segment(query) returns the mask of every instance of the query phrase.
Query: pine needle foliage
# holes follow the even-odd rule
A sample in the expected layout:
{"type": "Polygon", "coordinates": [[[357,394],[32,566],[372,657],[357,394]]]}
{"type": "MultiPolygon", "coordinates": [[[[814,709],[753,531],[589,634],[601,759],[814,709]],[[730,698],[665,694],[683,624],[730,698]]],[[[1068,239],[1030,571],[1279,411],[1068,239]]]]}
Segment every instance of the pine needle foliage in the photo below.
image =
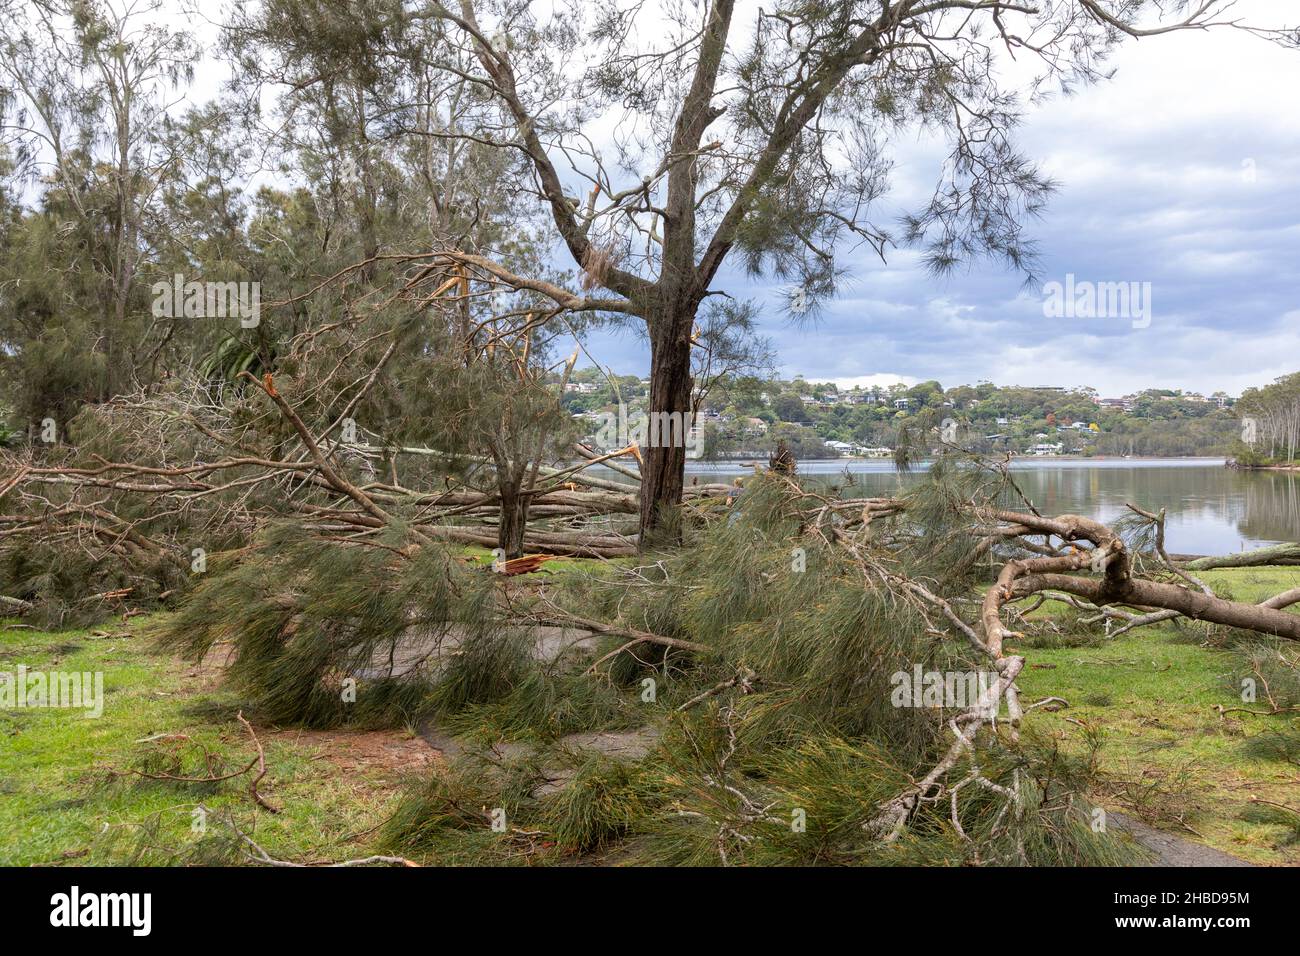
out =
{"type": "MultiPolygon", "coordinates": [[[[962,789],[955,824],[947,800],[921,804],[898,841],[882,842],[867,826],[883,803],[903,792],[948,748],[950,711],[894,705],[897,673],[978,670],[983,663],[965,641],[936,630],[889,582],[891,575],[913,575],[944,594],[969,593],[970,571],[943,567],[950,538],[965,533],[954,516],[928,537],[899,519],[878,530],[905,545],[872,551],[873,571],[813,518],[821,503],[782,477],[755,480],[725,516],[697,532],[691,546],[592,574],[566,574],[544,585],[548,602],[619,629],[591,649],[542,660],[527,619],[534,592],[434,546],[406,550],[398,528],[360,544],[325,541],[287,523],[266,528],[237,562],[220,562],[158,635],[164,644],[196,656],[225,641],[236,651],[229,676],[266,721],[323,725],[434,722],[481,749],[413,781],[384,830],[385,846],[437,863],[538,863],[595,855],[626,861],[683,865],[1071,864],[1125,860],[1125,847],[1091,829],[1084,799],[1095,763],[1070,762],[1052,747],[1031,741],[1012,748],[988,733],[979,753],[979,780],[962,789]],[[634,761],[585,750],[568,735],[643,725],[658,734],[651,753],[634,761]],[[585,667],[626,642],[629,630],[674,637],[708,648],[700,653],[637,644],[588,673],[585,667]],[[647,676],[658,691],[648,699],[638,694],[647,676]],[[522,748],[497,749],[502,739],[528,741],[522,748]],[[341,692],[355,679],[355,704],[341,692]]],[[[954,515],[953,501],[992,487],[988,478],[960,468],[937,475],[924,506],[932,516],[954,515]]],[[[966,757],[949,776],[958,781],[975,770],[966,757]]]]}
{"type": "Polygon", "coordinates": [[[532,843],[527,837],[517,841],[512,834],[537,814],[537,801],[533,793],[541,781],[541,770],[533,760],[505,761],[470,753],[452,762],[446,769],[413,782],[391,818],[384,824],[378,844],[388,850],[421,856],[440,865],[525,863],[532,843]],[[497,820],[504,829],[492,828],[497,820]]]}
{"type": "Polygon", "coordinates": [[[952,824],[948,800],[922,805],[905,833],[892,844],[875,839],[866,826],[879,806],[908,785],[910,768],[882,745],[811,730],[796,746],[756,750],[746,719],[729,705],[714,705],[696,714],[672,720],[658,750],[633,763],[600,754],[557,756],[535,751],[528,759],[508,762],[478,754],[459,758],[450,768],[413,781],[384,830],[384,848],[437,863],[565,863],[575,858],[632,865],[1126,865],[1143,861],[1134,846],[1093,830],[1090,805],[1078,795],[1093,779],[1088,760],[1065,757],[1050,744],[1030,739],[1024,748],[982,754],[980,769],[989,781],[1003,787],[1017,786],[1021,798],[1012,805],[988,789],[971,786],[960,791],[959,830],[952,824]],[[491,830],[490,810],[499,809],[510,824],[504,832],[491,830]],[[544,785],[557,776],[566,778],[563,789],[549,792],[544,785]]]}
{"type": "Polygon", "coordinates": [[[321,727],[344,725],[363,727],[415,725],[431,717],[455,732],[479,738],[555,738],[580,730],[634,725],[642,720],[613,686],[580,675],[571,654],[557,660],[540,660],[533,631],[510,617],[499,599],[509,581],[438,546],[425,546],[402,555],[399,528],[364,545],[325,541],[288,523],[269,526],[237,560],[218,561],[176,614],[160,623],[155,634],[160,645],[197,660],[222,643],[234,650],[227,672],[231,684],[263,721],[321,727]]]}
{"type": "Polygon", "coordinates": [[[579,757],[576,770],[563,789],[543,803],[540,822],[561,851],[575,853],[590,853],[604,850],[644,823],[645,819],[656,812],[667,794],[661,775],[652,772],[647,763],[629,763],[601,754],[579,757]]]}
{"type": "MultiPolygon", "coordinates": [[[[923,750],[931,736],[930,721],[915,710],[902,712],[890,704],[890,675],[921,662],[928,669],[949,669],[967,653],[960,646],[927,636],[924,621],[886,589],[866,587],[860,571],[843,550],[798,530],[805,519],[783,482],[762,479],[747,489],[729,520],[715,524],[690,547],[645,567],[586,584],[581,598],[604,615],[616,615],[630,627],[705,644],[716,652],[689,665],[680,657],[657,658],[637,650],[641,671],[681,677],[699,691],[746,668],[761,676],[756,716],[773,744],[788,741],[810,723],[851,736],[875,734],[912,753],[923,750]]],[[[636,675],[617,671],[616,676],[628,680],[636,675]]]]}
{"type": "Polygon", "coordinates": [[[1230,687],[1239,696],[1248,685],[1253,689],[1257,702],[1251,705],[1259,709],[1273,709],[1288,711],[1300,707],[1300,650],[1284,640],[1261,639],[1260,635],[1254,634],[1236,648],[1237,665],[1231,678],[1230,687]]]}
{"type": "Polygon", "coordinates": [[[534,653],[535,639],[526,629],[503,628],[474,634],[466,639],[439,675],[426,700],[424,709],[446,730],[484,741],[523,739],[552,742],[566,735],[592,729],[619,729],[639,726],[647,715],[614,686],[581,673],[567,660],[539,661],[534,653]]]}
{"type": "Polygon", "coordinates": [[[219,642],[229,642],[235,653],[227,675],[264,721],[314,726],[394,724],[414,719],[425,704],[443,646],[496,628],[489,579],[466,571],[442,548],[425,548],[404,559],[392,551],[402,543],[394,535],[381,537],[370,547],[326,543],[287,523],[266,528],[239,562],[215,568],[176,615],[163,621],[156,634],[161,645],[198,659],[219,642]],[[347,699],[349,687],[355,686],[355,701],[347,699]]]}
{"type": "MultiPolygon", "coordinates": [[[[516,776],[455,770],[417,782],[400,803],[387,831],[392,846],[407,853],[432,852],[438,860],[561,862],[576,854],[608,861],[670,865],[1090,865],[1138,861],[1129,845],[1092,829],[1091,805],[1081,796],[1092,787],[1097,761],[1065,757],[1051,743],[1028,738],[1014,747],[987,733],[978,757],[979,780],[960,789],[956,825],[948,799],[921,804],[898,841],[882,842],[867,827],[883,803],[903,792],[948,748],[947,711],[892,706],[893,675],[902,670],[976,670],[981,663],[965,642],[933,631],[909,602],[868,576],[848,552],[815,531],[807,497],[781,478],[752,482],[725,519],[710,524],[686,549],[645,557],[637,566],[567,578],[553,599],[589,617],[705,645],[709,652],[692,654],[641,645],[611,661],[607,683],[621,689],[651,675],[672,705],[640,709],[660,733],[653,752],[634,762],[606,755],[533,751],[542,773],[527,799],[518,794],[516,776]],[[463,817],[447,808],[512,805],[515,835],[488,837],[478,816],[463,817]],[[742,673],[755,675],[744,687],[733,679],[742,673]],[[543,783],[563,779],[558,792],[543,783]]],[[[938,591],[960,593],[969,586],[970,570],[947,577],[945,536],[963,533],[952,517],[941,534],[916,538],[889,567],[919,574],[938,591]]],[[[934,514],[953,514],[953,495],[1000,494],[997,478],[956,469],[939,475],[927,506],[934,514]]],[[[977,769],[964,757],[949,775],[957,782],[977,769]]],[[[906,536],[912,529],[895,522],[880,533],[906,536]]]]}

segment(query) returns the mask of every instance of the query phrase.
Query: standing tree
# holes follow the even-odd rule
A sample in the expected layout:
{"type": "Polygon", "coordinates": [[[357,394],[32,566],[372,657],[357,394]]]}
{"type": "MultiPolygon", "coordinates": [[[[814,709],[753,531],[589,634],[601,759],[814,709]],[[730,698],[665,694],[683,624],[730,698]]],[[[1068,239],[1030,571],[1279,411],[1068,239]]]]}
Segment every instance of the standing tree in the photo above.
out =
{"type": "Polygon", "coordinates": [[[165,132],[175,89],[192,78],[195,48],[189,35],[149,22],[161,4],[116,4],[107,0],[36,0],[23,6],[4,0],[0,5],[6,35],[0,47],[0,135],[12,145],[19,175],[33,181],[43,173],[50,185],[42,201],[49,223],[34,222],[18,240],[54,274],[44,285],[76,302],[48,300],[40,289],[20,290],[16,298],[25,301],[12,318],[18,329],[14,350],[28,347],[54,371],[42,372],[55,380],[48,392],[108,400],[129,383],[152,337],[165,334],[142,320],[139,274],[154,246],[168,234],[161,195],[179,176],[180,159],[165,132]],[[66,342],[78,340],[88,333],[96,360],[88,366],[66,342]],[[89,328],[86,333],[72,327],[80,317],[89,328]],[[80,308],[92,313],[84,317],[65,314],[80,308]],[[76,380],[92,370],[97,381],[76,380]]]}
{"type": "MultiPolygon", "coordinates": [[[[447,73],[471,81],[477,91],[473,123],[439,133],[523,155],[529,179],[521,185],[545,205],[553,232],[579,269],[583,290],[606,289],[614,298],[591,297],[551,286],[560,305],[637,317],[645,323],[651,350],[650,414],[686,414],[691,408],[692,335],[699,310],[727,258],[735,251],[746,268],[792,282],[791,312],[807,314],[835,290],[837,242],[846,236],[867,243],[881,255],[895,241],[919,246],[935,272],[986,256],[1032,275],[1033,249],[1022,227],[1044,204],[1052,185],[1012,143],[1025,103],[1048,89],[1097,80],[1106,54],[1125,37],[1235,24],[1219,19],[1227,0],[784,0],[740,12],[734,2],[601,5],[594,13],[575,4],[544,20],[523,0],[461,0],[455,5],[421,1],[394,14],[399,23],[435,24],[447,73]],[[903,221],[897,240],[872,218],[887,187],[887,138],[917,126],[944,133],[951,147],[931,201],[903,221]],[[1014,86],[1000,75],[1004,57],[1018,61],[1014,86]],[[608,162],[595,140],[610,140],[617,162],[608,162]]],[[[681,500],[685,454],[683,447],[646,448],[640,517],[643,543],[677,525],[665,514],[681,500]]],[[[499,268],[493,278],[536,290],[534,279],[499,268]]]]}

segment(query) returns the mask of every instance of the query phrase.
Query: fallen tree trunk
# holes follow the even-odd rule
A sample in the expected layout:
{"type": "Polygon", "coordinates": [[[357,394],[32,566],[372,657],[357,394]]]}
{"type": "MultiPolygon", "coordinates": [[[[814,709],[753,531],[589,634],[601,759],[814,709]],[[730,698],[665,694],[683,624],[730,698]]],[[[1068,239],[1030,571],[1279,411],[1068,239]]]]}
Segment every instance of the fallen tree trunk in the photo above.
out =
{"type": "MultiPolygon", "coordinates": [[[[578,532],[542,532],[529,530],[524,537],[524,547],[527,552],[559,555],[563,556],[608,558],[634,556],[637,552],[636,538],[632,536],[601,535],[578,532]]],[[[486,527],[478,528],[461,526],[423,525],[421,530],[431,538],[493,548],[497,546],[496,530],[486,527]]]]}
{"type": "Polygon", "coordinates": [[[1054,519],[1001,511],[997,518],[1040,533],[1057,535],[1067,542],[1088,541],[1094,546],[1092,550],[1076,550],[1068,555],[1009,561],[999,576],[997,585],[986,594],[982,616],[990,649],[997,650],[1006,631],[1000,623],[1000,609],[1005,603],[1046,590],[1059,591],[1086,599],[1096,605],[1119,604],[1174,612],[1192,618],[1300,641],[1300,617],[1271,606],[1230,601],[1177,584],[1134,578],[1126,545],[1122,538],[1101,522],[1075,515],[1064,515],[1054,519]],[[1087,578],[1066,573],[1086,569],[1102,572],[1101,578],[1087,578]]]}
{"type": "Polygon", "coordinates": [[[1034,573],[1020,578],[1014,585],[1014,597],[1024,597],[1043,590],[1058,590],[1084,598],[1096,604],[1116,603],[1152,607],[1173,611],[1186,617],[1300,641],[1300,615],[1291,614],[1271,605],[1276,598],[1259,605],[1246,604],[1203,594],[1176,584],[1133,579],[1121,588],[1108,587],[1105,581],[1054,573],[1034,573]]]}
{"type": "MultiPolygon", "coordinates": [[[[1191,618],[1300,641],[1300,616],[1281,609],[1300,601],[1300,588],[1294,588],[1256,605],[1229,601],[1182,584],[1136,579],[1124,540],[1102,522],[1072,514],[1051,518],[999,510],[992,515],[1016,534],[1057,536],[1070,545],[1070,552],[1013,560],[1004,565],[995,583],[985,594],[981,608],[982,639],[946,603],[913,584],[910,590],[946,612],[953,626],[990,658],[999,678],[977,704],[949,722],[955,739],[937,763],[914,785],[881,805],[863,828],[885,842],[897,841],[920,804],[949,796],[953,808],[952,817],[957,828],[957,792],[972,780],[1005,796],[1008,808],[1020,803],[1018,793],[986,780],[972,759],[969,775],[957,785],[947,785],[947,777],[967,751],[973,755],[976,736],[981,726],[997,724],[999,701],[1006,701],[1013,739],[1022,714],[1014,682],[1024,663],[1024,657],[1004,654],[1004,640],[1023,636],[1005,627],[1001,612],[1010,603],[1048,590],[1083,598],[1097,606],[1119,604],[1169,612],[1191,618]],[[1071,572],[1093,572],[1098,577],[1086,577],[1071,572]],[[1092,548],[1079,548],[1074,542],[1089,542],[1092,548]]],[[[1167,564],[1162,533],[1158,547],[1167,564]]]]}
{"type": "Polygon", "coordinates": [[[574,450],[584,459],[594,462],[600,460],[603,466],[617,473],[634,480],[639,487],[641,478],[639,473],[612,460],[602,460],[600,453],[580,442],[573,445],[574,450]]]}
{"type": "Polygon", "coordinates": [[[1186,563],[1182,566],[1188,570],[1209,570],[1223,568],[1231,568],[1273,566],[1300,566],[1300,543],[1293,542],[1276,545],[1229,555],[1204,557],[1186,563]]]}

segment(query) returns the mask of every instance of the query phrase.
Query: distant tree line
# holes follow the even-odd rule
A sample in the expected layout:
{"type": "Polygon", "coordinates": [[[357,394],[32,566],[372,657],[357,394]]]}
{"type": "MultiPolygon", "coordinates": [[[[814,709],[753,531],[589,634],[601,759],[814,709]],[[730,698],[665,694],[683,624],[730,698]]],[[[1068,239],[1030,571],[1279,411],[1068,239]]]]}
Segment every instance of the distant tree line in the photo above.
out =
{"type": "Polygon", "coordinates": [[[1267,387],[1246,389],[1239,403],[1239,410],[1242,417],[1242,448],[1239,458],[1247,463],[1275,460],[1294,461],[1300,452],[1300,371],[1279,378],[1267,387]]]}

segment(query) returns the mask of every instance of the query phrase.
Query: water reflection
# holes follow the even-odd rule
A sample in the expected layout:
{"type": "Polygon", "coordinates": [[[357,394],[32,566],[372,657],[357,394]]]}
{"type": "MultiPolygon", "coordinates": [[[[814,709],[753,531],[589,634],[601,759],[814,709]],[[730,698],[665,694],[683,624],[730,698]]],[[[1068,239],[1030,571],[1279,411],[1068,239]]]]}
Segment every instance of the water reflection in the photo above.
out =
{"type": "MultiPolygon", "coordinates": [[[[1078,513],[1108,521],[1124,513],[1127,501],[1151,511],[1167,510],[1167,546],[1171,552],[1191,554],[1225,553],[1282,542],[1300,540],[1300,476],[1296,473],[1239,471],[1225,468],[1220,459],[1114,460],[1092,461],[1024,460],[1015,463],[1017,482],[1044,514],[1078,513]]],[[[884,495],[921,478],[920,473],[898,476],[888,461],[842,462],[800,462],[800,474],[823,476],[831,482],[848,467],[863,494],[884,495]]],[[[732,463],[712,465],[691,462],[688,472],[717,481],[752,472],[732,463]]]]}

